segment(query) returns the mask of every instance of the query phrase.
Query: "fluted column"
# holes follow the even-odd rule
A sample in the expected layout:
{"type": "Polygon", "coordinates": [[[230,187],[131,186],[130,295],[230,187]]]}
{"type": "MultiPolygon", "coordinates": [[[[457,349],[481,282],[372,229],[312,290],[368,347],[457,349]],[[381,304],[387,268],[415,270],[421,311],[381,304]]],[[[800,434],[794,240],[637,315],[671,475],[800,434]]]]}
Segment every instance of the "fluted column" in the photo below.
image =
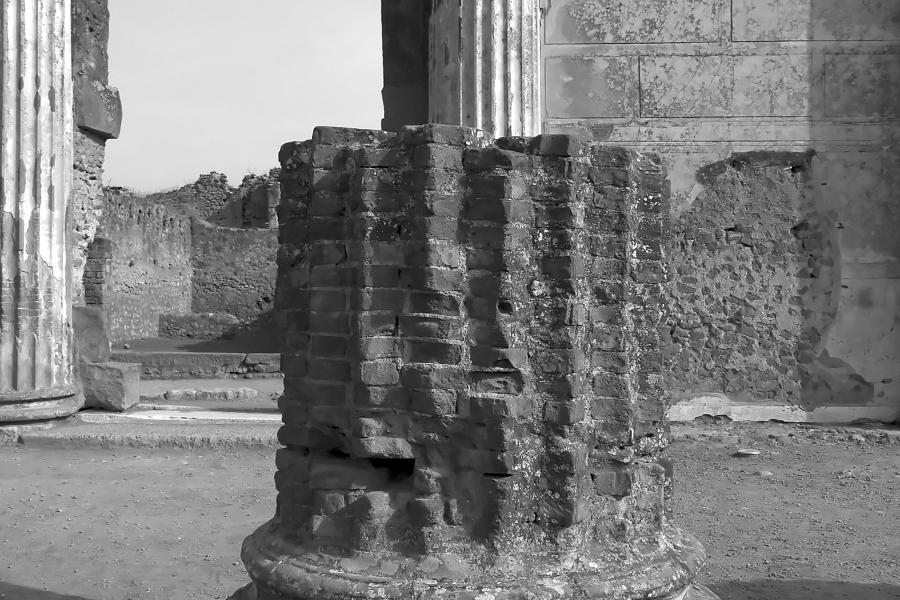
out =
{"type": "Polygon", "coordinates": [[[80,407],[73,376],[70,289],[71,282],[67,209],[72,186],[73,142],[73,90],[71,72],[70,0],[0,0],[0,155],[0,422],[37,420],[69,415],[80,407]]]}
{"type": "Polygon", "coordinates": [[[540,41],[541,19],[540,0],[433,0],[429,36],[429,122],[468,126],[482,130],[494,137],[511,136],[533,136],[541,133],[540,73],[540,41]]]}

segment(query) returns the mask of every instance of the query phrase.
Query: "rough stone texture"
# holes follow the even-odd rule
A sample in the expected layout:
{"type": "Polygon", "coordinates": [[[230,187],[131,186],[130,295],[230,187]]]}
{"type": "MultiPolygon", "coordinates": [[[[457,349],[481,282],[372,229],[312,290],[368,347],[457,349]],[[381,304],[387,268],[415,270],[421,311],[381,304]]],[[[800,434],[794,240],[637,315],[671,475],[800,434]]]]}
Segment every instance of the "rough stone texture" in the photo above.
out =
{"type": "Polygon", "coordinates": [[[140,399],[140,365],[133,363],[107,362],[82,364],[79,368],[84,390],[86,408],[96,408],[120,412],[126,410],[136,404],[140,399]]]}
{"type": "Polygon", "coordinates": [[[76,305],[85,303],[82,275],[85,267],[87,249],[98,227],[104,203],[102,181],[106,139],[117,136],[123,114],[116,89],[108,87],[108,58],[109,14],[106,0],[72,0],[71,6],[72,72],[74,80],[74,176],[71,207],[74,230],[72,265],[73,275],[72,298],[76,305]]]}
{"type": "Polygon", "coordinates": [[[667,441],[658,328],[662,317],[663,241],[667,209],[665,177],[656,158],[614,147],[586,146],[572,137],[503,138],[488,146],[475,130],[430,124],[398,134],[318,127],[311,142],[285,144],[280,154],[283,170],[277,309],[286,329],[285,380],[276,480],[277,516],[246,540],[242,554],[261,600],[326,597],[427,598],[546,598],[667,598],[688,587],[702,559],[702,549],[670,523],[671,466],[665,457],[667,441]]]}
{"type": "Polygon", "coordinates": [[[271,309],[274,303],[276,275],[277,271],[276,258],[278,251],[278,229],[239,229],[215,226],[195,218],[192,222],[191,251],[190,256],[192,267],[192,313],[219,312],[232,314],[243,323],[250,323],[271,309]]]}
{"type": "Polygon", "coordinates": [[[173,338],[212,339],[224,337],[235,332],[240,325],[240,320],[228,313],[208,312],[210,313],[194,313],[186,315],[160,315],[159,330],[160,337],[173,338]]]}
{"type": "MultiPolygon", "coordinates": [[[[548,44],[593,43],[638,43],[652,40],[659,43],[674,42],[719,42],[721,29],[717,17],[724,8],[725,0],[638,0],[624,3],[601,0],[555,0],[545,25],[545,37],[548,44]]],[[[784,11],[790,13],[793,9],[784,11]]]]}
{"type": "Polygon", "coordinates": [[[884,413],[887,406],[900,419],[900,330],[895,326],[900,312],[900,216],[895,195],[900,176],[900,159],[895,142],[900,132],[900,105],[894,91],[900,83],[898,3],[888,0],[641,0],[626,6],[612,0],[561,0],[550,3],[546,20],[546,126],[550,132],[567,132],[660,154],[672,182],[672,215],[679,238],[672,255],[673,280],[670,297],[690,320],[667,327],[678,348],[673,374],[680,397],[725,394],[735,401],[787,403],[805,408],[848,407],[861,417],[884,413]],[[816,152],[797,173],[795,156],[816,152]],[[783,248],[790,255],[781,257],[771,247],[783,248]],[[758,238],[746,244],[744,233],[758,238]]]}
{"type": "Polygon", "coordinates": [[[155,351],[113,350],[112,357],[114,361],[137,363],[142,365],[142,376],[146,379],[156,380],[161,379],[172,379],[219,378],[240,375],[256,374],[262,376],[270,376],[279,372],[281,355],[272,353],[255,353],[193,352],[177,351],[173,352],[155,351]]]}
{"type": "Polygon", "coordinates": [[[231,188],[231,194],[222,208],[206,217],[206,220],[215,225],[236,228],[278,228],[277,208],[280,201],[280,186],[278,182],[279,169],[275,168],[268,173],[263,175],[250,174],[244,177],[241,184],[238,188],[231,188]]]}
{"type": "Polygon", "coordinates": [[[845,362],[829,355],[824,343],[836,317],[840,294],[839,239],[835,214],[822,210],[813,202],[810,155],[785,153],[739,155],[703,170],[705,190],[673,224],[672,264],[675,284],[670,286],[671,314],[664,340],[669,346],[674,397],[691,397],[697,392],[723,392],[738,401],[771,400],[811,409],[825,405],[866,405],[874,400],[874,387],[845,362]]]}
{"type": "Polygon", "coordinates": [[[112,256],[113,246],[111,240],[94,237],[87,247],[87,257],[84,268],[82,282],[84,293],[84,302],[86,306],[104,305],[104,291],[112,270],[112,256]]]}
{"type": "Polygon", "coordinates": [[[423,123],[428,120],[428,20],[432,3],[419,0],[381,0],[383,75],[384,86],[382,91],[384,110],[382,129],[396,131],[402,126],[423,123]]]}
{"type": "Polygon", "coordinates": [[[79,363],[86,362],[107,362],[110,358],[110,341],[107,335],[105,315],[100,308],[92,306],[84,306],[82,307],[73,307],[73,316],[72,325],[74,334],[76,359],[79,363]]]}
{"type": "Polygon", "coordinates": [[[124,190],[117,188],[107,190],[103,224],[98,236],[111,242],[111,258],[102,289],[102,306],[107,318],[110,338],[113,342],[144,337],[157,337],[159,329],[159,314],[185,314],[191,312],[191,234],[190,219],[173,214],[166,207],[135,196],[124,190]]]}
{"type": "Polygon", "coordinates": [[[734,41],[793,41],[810,40],[829,41],[836,40],[895,41],[900,40],[900,5],[894,0],[732,0],[734,41]]]}
{"type": "Polygon", "coordinates": [[[76,305],[86,303],[85,291],[82,285],[83,276],[88,258],[88,248],[96,233],[102,213],[104,202],[102,176],[105,157],[105,140],[89,132],[76,128],[74,132],[74,170],[72,204],[72,216],[74,228],[72,259],[73,281],[73,301],[76,305]]]}
{"type": "Polygon", "coordinates": [[[226,175],[214,171],[200,176],[197,181],[174,190],[150,194],[145,197],[148,201],[165,205],[172,213],[206,219],[218,213],[225,208],[237,190],[229,185],[226,175]]]}

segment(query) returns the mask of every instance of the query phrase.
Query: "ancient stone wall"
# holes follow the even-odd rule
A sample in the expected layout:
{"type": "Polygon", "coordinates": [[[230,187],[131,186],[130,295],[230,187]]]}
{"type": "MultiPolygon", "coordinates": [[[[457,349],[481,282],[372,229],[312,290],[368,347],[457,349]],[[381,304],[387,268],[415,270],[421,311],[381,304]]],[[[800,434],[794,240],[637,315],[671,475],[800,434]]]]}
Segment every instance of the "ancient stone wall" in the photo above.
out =
{"type": "Polygon", "coordinates": [[[111,260],[102,291],[103,305],[111,341],[115,341],[158,336],[160,314],[185,314],[191,312],[191,234],[190,219],[171,213],[166,207],[132,195],[120,189],[107,190],[103,221],[96,236],[110,241],[111,260]]]}
{"type": "Polygon", "coordinates": [[[148,201],[164,205],[174,214],[197,217],[207,219],[223,210],[238,190],[229,185],[227,175],[215,172],[211,172],[199,176],[196,182],[185,185],[178,189],[150,194],[145,197],[148,201]]]}
{"type": "Polygon", "coordinates": [[[683,399],[711,393],[746,402],[772,400],[808,408],[847,406],[850,414],[881,416],[900,412],[900,331],[895,327],[900,303],[900,210],[895,198],[900,179],[900,156],[894,144],[900,132],[900,105],[893,90],[900,79],[900,4],[892,0],[645,0],[624,4],[610,0],[556,0],[549,5],[545,26],[546,131],[577,131],[588,137],[660,153],[673,185],[672,217],[678,240],[673,252],[672,308],[682,322],[669,324],[677,387],[683,399]]]}
{"type": "Polygon", "coordinates": [[[221,312],[233,315],[243,323],[250,323],[272,309],[274,302],[277,267],[278,229],[236,228],[216,226],[195,218],[192,224],[190,259],[193,271],[192,311],[196,313],[221,312]]]}
{"type": "Polygon", "coordinates": [[[77,304],[84,303],[84,290],[81,284],[88,246],[96,231],[104,203],[102,181],[106,139],[118,137],[122,111],[117,90],[108,86],[108,60],[109,14],[106,0],[72,0],[72,13],[73,75],[75,82],[74,179],[71,208],[74,231],[73,268],[73,301],[77,304]]]}
{"type": "Polygon", "coordinates": [[[655,159],[619,148],[583,147],[574,137],[504,138],[490,146],[470,129],[444,126],[409,128],[396,137],[384,132],[317,128],[312,141],[284,145],[277,309],[286,329],[285,382],[276,481],[279,491],[276,527],[314,549],[376,557],[347,568],[367,575],[393,560],[403,573],[423,553],[442,553],[434,568],[450,578],[477,573],[484,543],[500,554],[512,554],[523,571],[544,569],[570,552],[583,557],[640,541],[656,543],[665,526],[664,495],[671,482],[661,450],[666,443],[658,327],[661,319],[662,237],[667,210],[664,174],[655,159]]]}

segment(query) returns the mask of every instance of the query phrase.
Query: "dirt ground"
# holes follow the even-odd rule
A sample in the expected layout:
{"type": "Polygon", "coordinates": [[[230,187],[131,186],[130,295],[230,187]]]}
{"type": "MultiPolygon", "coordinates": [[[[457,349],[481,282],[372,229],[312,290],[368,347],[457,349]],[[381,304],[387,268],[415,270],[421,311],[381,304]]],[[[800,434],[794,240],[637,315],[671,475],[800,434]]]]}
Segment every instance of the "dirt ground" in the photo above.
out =
{"type": "MultiPolygon", "coordinates": [[[[50,450],[24,447],[0,447],[0,599],[15,600],[221,600],[247,581],[238,555],[242,538],[274,513],[273,452],[105,449],[50,450]]],[[[676,462],[678,521],[705,543],[710,560],[701,579],[725,600],[900,600],[900,442],[871,433],[772,424],[764,426],[721,426],[681,427],[671,453],[676,462]],[[741,446],[761,450],[758,457],[740,458],[732,455],[741,446]]]]}

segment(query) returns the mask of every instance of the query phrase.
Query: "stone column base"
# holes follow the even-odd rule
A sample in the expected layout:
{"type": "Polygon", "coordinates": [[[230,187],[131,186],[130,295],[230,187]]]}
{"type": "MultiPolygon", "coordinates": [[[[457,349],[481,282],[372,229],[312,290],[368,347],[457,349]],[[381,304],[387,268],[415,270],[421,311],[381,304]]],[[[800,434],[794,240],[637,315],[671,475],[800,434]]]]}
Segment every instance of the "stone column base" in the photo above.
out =
{"type": "MultiPolygon", "coordinates": [[[[706,587],[700,584],[692,584],[686,589],[671,597],[675,600],[719,600],[719,597],[706,587]]],[[[262,600],[257,592],[256,585],[251,583],[243,587],[228,598],[228,600],[262,600]]]]}
{"type": "Polygon", "coordinates": [[[3,395],[0,399],[0,423],[8,423],[46,420],[67,417],[79,411],[84,406],[84,396],[74,388],[70,389],[42,390],[18,396],[3,395]]]}
{"type": "MultiPolygon", "coordinates": [[[[536,600],[715,600],[716,596],[705,587],[691,582],[704,559],[703,547],[691,535],[669,527],[657,550],[635,558],[594,565],[587,571],[568,570],[562,565],[526,578],[506,578],[500,568],[479,574],[473,573],[463,581],[428,579],[424,572],[417,576],[378,576],[346,571],[339,566],[344,562],[338,557],[326,557],[319,553],[304,553],[304,549],[284,539],[279,533],[277,523],[271,522],[259,528],[244,541],[242,557],[254,583],[233,595],[230,600],[335,600],[375,598],[386,600],[518,600],[525,598],[536,600]],[[330,567],[322,561],[335,558],[330,567]]],[[[418,565],[407,564],[398,571],[405,573],[422,572],[418,565]]],[[[401,561],[403,557],[389,557],[401,561]]]]}

